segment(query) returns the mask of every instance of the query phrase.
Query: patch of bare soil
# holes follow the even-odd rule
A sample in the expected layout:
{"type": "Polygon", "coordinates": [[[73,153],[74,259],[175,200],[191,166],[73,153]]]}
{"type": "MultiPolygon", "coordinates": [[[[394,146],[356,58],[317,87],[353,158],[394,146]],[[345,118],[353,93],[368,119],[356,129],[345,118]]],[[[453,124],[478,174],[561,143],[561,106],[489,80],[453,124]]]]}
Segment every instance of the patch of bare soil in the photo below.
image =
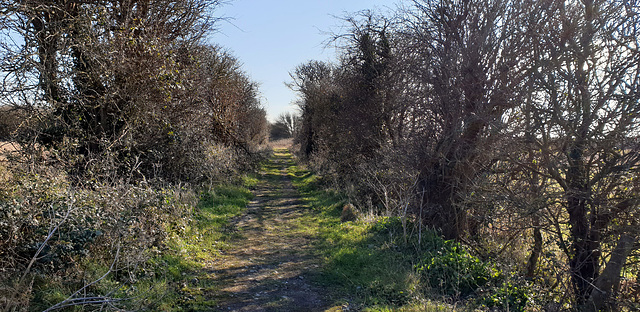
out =
{"type": "Polygon", "coordinates": [[[217,284],[216,293],[212,296],[218,301],[218,311],[326,311],[330,308],[326,291],[309,281],[312,274],[317,274],[319,263],[313,253],[312,245],[313,235],[306,233],[298,220],[304,212],[304,206],[286,173],[287,166],[291,164],[291,158],[284,154],[277,154],[270,164],[268,172],[263,172],[261,182],[253,193],[257,196],[250,204],[246,213],[235,221],[239,237],[231,243],[233,247],[226,251],[210,265],[210,272],[217,284]]]}
{"type": "Polygon", "coordinates": [[[20,147],[18,143],[5,141],[0,141],[0,161],[5,161],[7,155],[20,151],[20,147]]]}

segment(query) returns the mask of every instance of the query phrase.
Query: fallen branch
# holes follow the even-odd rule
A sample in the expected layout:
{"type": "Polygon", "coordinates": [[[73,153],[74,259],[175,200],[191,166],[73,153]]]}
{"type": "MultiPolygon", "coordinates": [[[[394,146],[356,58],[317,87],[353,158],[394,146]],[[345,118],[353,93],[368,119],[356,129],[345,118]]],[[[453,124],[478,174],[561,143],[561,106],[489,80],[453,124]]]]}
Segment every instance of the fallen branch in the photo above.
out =
{"type": "Polygon", "coordinates": [[[127,298],[123,299],[119,299],[102,296],[87,297],[75,298],[74,297],[88,288],[93,285],[99,282],[108,276],[113,270],[119,257],[120,246],[118,246],[115,257],[108,271],[103,275],[99,278],[86,285],[72,294],[68,298],[45,310],[42,312],[47,312],[62,309],[68,307],[79,305],[96,304],[108,304],[130,300],[127,298]]]}

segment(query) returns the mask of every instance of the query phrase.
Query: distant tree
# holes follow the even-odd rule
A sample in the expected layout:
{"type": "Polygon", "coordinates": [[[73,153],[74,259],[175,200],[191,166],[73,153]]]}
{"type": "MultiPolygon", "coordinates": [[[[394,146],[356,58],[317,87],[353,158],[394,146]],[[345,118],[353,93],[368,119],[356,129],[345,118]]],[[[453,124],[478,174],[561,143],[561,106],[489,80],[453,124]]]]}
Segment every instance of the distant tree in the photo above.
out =
{"type": "Polygon", "coordinates": [[[287,138],[292,138],[295,134],[296,128],[298,125],[298,116],[291,112],[286,112],[279,115],[275,122],[271,124],[271,133],[270,135],[272,140],[275,140],[287,138]]]}
{"type": "Polygon", "coordinates": [[[274,141],[289,138],[291,137],[288,132],[286,125],[276,122],[270,124],[270,140],[274,141]]]}
{"type": "Polygon", "coordinates": [[[296,141],[300,144],[300,154],[303,158],[308,159],[315,153],[321,151],[322,147],[326,142],[324,135],[331,123],[335,122],[335,117],[332,110],[330,109],[331,103],[337,99],[338,90],[334,82],[334,69],[332,65],[323,62],[315,61],[311,61],[296,68],[294,72],[290,74],[293,80],[289,85],[291,89],[299,93],[299,101],[296,103],[300,109],[301,115],[296,137],[296,141]]]}
{"type": "Polygon", "coordinates": [[[276,123],[277,123],[285,125],[287,132],[289,136],[293,136],[295,134],[295,130],[297,126],[298,120],[299,117],[295,114],[291,112],[286,112],[278,116],[276,123]]]}

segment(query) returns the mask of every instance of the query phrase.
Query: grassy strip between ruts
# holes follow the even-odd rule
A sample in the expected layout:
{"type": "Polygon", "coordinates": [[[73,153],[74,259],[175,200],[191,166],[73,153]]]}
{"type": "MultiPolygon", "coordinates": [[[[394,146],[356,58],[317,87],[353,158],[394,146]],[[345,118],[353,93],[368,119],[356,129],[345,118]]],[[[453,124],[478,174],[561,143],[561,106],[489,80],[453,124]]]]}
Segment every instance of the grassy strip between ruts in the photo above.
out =
{"type": "Polygon", "coordinates": [[[368,216],[362,217],[355,221],[341,222],[340,217],[346,200],[337,193],[323,190],[320,179],[310,172],[292,164],[288,169],[294,185],[314,213],[306,215],[316,225],[319,238],[317,245],[318,252],[323,258],[323,271],[316,277],[316,282],[332,290],[332,296],[343,305],[350,305],[357,310],[372,311],[461,311],[496,308],[500,310],[524,311],[528,296],[523,288],[510,284],[501,270],[489,263],[482,262],[455,242],[443,240],[433,232],[424,232],[420,245],[415,236],[404,239],[402,224],[399,218],[368,216]]]}

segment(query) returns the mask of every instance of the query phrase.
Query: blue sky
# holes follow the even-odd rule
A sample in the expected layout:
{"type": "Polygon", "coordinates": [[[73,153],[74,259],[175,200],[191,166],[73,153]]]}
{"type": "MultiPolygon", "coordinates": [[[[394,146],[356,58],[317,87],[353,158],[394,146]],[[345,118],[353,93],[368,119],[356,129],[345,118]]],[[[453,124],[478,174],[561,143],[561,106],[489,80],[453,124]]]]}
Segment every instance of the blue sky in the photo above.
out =
{"type": "Polygon", "coordinates": [[[335,49],[325,48],[324,43],[329,37],[326,32],[333,30],[338,31],[342,23],[336,16],[340,17],[346,14],[368,9],[386,10],[395,8],[396,0],[233,0],[216,10],[216,15],[230,18],[228,22],[223,21],[218,25],[219,31],[211,37],[211,41],[225,47],[244,64],[243,68],[253,80],[259,83],[262,96],[262,101],[270,119],[275,119],[280,113],[296,109],[291,105],[295,97],[295,93],[287,88],[284,83],[290,81],[289,73],[298,65],[312,59],[328,61],[334,59],[335,49]]]}

